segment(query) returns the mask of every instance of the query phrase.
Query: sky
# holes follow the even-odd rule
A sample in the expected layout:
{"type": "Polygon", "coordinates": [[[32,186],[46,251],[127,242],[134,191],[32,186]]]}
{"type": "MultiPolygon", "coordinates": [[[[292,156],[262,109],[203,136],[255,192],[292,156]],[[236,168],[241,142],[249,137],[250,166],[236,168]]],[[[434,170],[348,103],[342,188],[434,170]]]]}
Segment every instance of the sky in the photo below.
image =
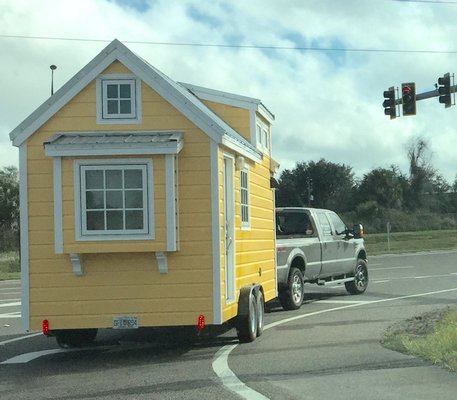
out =
{"type": "Polygon", "coordinates": [[[174,80],[260,99],[275,116],[272,137],[273,157],[281,164],[281,170],[294,168],[297,162],[325,160],[352,167],[355,176],[360,179],[373,169],[395,165],[404,173],[408,173],[407,148],[417,137],[427,141],[430,151],[430,163],[449,183],[453,183],[457,173],[457,132],[455,126],[457,107],[446,108],[435,98],[417,101],[417,115],[389,119],[383,112],[383,92],[391,86],[400,87],[402,82],[415,82],[417,94],[433,90],[438,79],[447,72],[454,73],[457,66],[457,0],[117,0],[0,0],[0,168],[18,164],[18,151],[10,142],[9,133],[50,96],[51,76],[50,65],[55,64],[54,89],[61,87],[115,38],[174,80]]]}

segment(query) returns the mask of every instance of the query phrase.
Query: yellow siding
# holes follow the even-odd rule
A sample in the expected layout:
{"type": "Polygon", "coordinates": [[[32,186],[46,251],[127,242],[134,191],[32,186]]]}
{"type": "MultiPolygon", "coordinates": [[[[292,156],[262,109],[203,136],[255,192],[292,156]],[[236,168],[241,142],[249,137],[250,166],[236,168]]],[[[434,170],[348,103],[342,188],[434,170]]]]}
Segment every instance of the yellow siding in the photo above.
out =
{"type": "Polygon", "coordinates": [[[244,137],[251,143],[250,123],[249,110],[227,105],[209,101],[203,101],[209,108],[219,116],[234,129],[244,137]]]}
{"type": "MultiPolygon", "coordinates": [[[[29,138],[27,143],[29,203],[30,313],[30,329],[40,329],[42,319],[49,319],[51,329],[87,327],[109,327],[112,323],[112,315],[138,315],[140,326],[161,325],[196,324],[198,314],[204,314],[208,323],[212,323],[212,276],[211,196],[210,177],[210,145],[208,137],[147,85],[142,84],[143,112],[142,124],[132,125],[100,125],[96,124],[95,82],[92,82],[29,138]],[[152,157],[154,180],[154,214],[156,239],[152,241],[82,242],[75,241],[74,196],[74,159],[64,157],[62,163],[62,178],[64,254],[55,254],[54,242],[53,161],[44,155],[43,142],[58,132],[128,131],[176,130],[184,132],[184,149],[178,154],[179,222],[180,250],[175,253],[168,253],[168,274],[159,274],[154,251],[166,250],[165,181],[164,156],[138,156],[142,159],[152,157]],[[80,278],[73,274],[69,253],[81,253],[85,274],[80,278]]],[[[121,63],[116,62],[103,73],[130,73],[121,63]]]]}

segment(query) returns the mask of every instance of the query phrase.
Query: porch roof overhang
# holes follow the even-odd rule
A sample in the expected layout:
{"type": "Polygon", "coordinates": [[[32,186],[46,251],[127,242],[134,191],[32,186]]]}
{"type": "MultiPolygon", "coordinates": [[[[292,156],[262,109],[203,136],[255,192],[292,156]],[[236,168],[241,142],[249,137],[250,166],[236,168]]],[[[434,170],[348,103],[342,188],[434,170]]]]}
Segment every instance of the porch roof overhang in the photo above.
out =
{"type": "Polygon", "coordinates": [[[84,132],[58,133],[43,143],[46,155],[55,157],[64,156],[94,156],[117,155],[142,155],[165,154],[178,154],[183,147],[183,132],[161,132],[154,131],[152,132],[84,132]]]}

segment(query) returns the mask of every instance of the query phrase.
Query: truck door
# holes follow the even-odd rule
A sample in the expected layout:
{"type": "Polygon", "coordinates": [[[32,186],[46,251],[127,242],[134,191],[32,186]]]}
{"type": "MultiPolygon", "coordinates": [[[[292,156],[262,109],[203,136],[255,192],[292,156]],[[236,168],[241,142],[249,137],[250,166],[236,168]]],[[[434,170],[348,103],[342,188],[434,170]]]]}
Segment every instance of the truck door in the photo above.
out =
{"type": "Polygon", "coordinates": [[[334,240],[334,234],[332,226],[325,212],[323,211],[317,211],[316,214],[321,230],[322,262],[322,268],[321,277],[333,275],[337,272],[339,268],[338,259],[338,242],[334,240]]]}
{"type": "Polygon", "coordinates": [[[354,239],[350,239],[346,238],[346,234],[342,232],[346,231],[346,226],[339,216],[333,212],[328,212],[328,216],[333,227],[333,238],[336,244],[337,262],[337,270],[343,273],[351,272],[354,268],[355,264],[355,246],[354,239]]]}

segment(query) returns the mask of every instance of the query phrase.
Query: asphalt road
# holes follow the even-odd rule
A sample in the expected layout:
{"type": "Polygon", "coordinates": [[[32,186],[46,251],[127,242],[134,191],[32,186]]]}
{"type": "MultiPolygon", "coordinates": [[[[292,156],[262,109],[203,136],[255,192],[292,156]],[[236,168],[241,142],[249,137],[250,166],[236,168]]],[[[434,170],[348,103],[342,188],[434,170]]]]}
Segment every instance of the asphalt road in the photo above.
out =
{"type": "Polygon", "coordinates": [[[0,399],[241,399],[412,399],[456,399],[457,375],[423,360],[384,349],[379,343],[385,329],[394,322],[428,311],[457,305],[457,252],[376,257],[369,258],[370,284],[366,294],[359,296],[348,295],[343,287],[317,287],[308,285],[305,303],[299,311],[284,312],[273,302],[271,312],[266,315],[266,330],[254,343],[238,345],[233,329],[212,340],[176,340],[167,332],[145,329],[128,332],[100,331],[94,348],[72,351],[59,349],[52,338],[18,335],[18,283],[0,283],[0,399]]]}

